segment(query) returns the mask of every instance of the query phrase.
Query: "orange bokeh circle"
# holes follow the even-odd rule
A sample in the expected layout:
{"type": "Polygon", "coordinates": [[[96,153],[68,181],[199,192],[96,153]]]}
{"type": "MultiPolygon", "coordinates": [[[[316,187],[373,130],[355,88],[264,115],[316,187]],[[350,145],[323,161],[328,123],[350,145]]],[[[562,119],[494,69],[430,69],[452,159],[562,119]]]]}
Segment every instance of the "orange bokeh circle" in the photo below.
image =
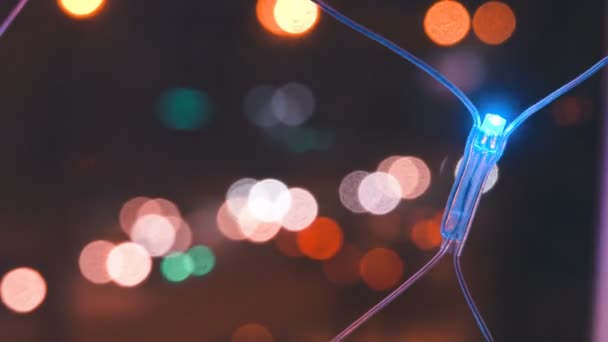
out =
{"type": "Polygon", "coordinates": [[[361,260],[360,265],[360,269],[361,277],[371,289],[379,291],[385,290],[395,286],[401,278],[403,273],[403,263],[400,257],[393,250],[386,248],[375,248],[366,253],[361,260]]]}
{"type": "Polygon", "coordinates": [[[306,229],[297,233],[297,243],[299,248],[302,253],[312,259],[319,260],[326,260],[336,255],[342,246],[343,242],[343,232],[339,225],[332,219],[325,217],[319,217],[306,229]]]}
{"type": "Polygon", "coordinates": [[[458,1],[447,0],[443,0],[437,2],[430,7],[425,16],[424,21],[424,29],[428,37],[435,43],[442,46],[449,46],[457,44],[464,39],[470,30],[471,25],[471,21],[469,13],[465,7],[458,1]]]}
{"type": "Polygon", "coordinates": [[[256,6],[256,15],[258,20],[264,29],[277,36],[284,37],[289,36],[293,37],[303,35],[311,31],[317,25],[320,15],[320,11],[318,7],[305,0],[258,0],[256,6]]]}
{"type": "Polygon", "coordinates": [[[514,13],[510,7],[505,3],[497,1],[489,1],[478,8],[473,17],[473,29],[478,38],[483,42],[490,45],[498,45],[504,42],[510,38],[515,30],[516,26],[516,18],[514,13]]]}

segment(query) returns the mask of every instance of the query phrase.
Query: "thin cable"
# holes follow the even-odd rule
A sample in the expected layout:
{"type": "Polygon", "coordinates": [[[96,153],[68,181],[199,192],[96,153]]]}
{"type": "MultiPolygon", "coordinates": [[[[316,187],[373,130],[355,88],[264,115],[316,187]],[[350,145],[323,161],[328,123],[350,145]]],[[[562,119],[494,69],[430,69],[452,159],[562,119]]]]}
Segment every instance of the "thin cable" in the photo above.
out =
{"type": "Polygon", "coordinates": [[[581,83],[593,75],[608,63],[608,55],[598,62],[586,71],[574,79],[552,93],[527,109],[523,112],[506,128],[505,133],[507,137],[528,118],[535,113],[581,83]]]}
{"type": "Polygon", "coordinates": [[[13,9],[8,16],[4,21],[0,27],[0,38],[5,33],[14,20],[25,6],[28,0],[20,0],[16,6],[13,9]]]}
{"type": "Polygon", "coordinates": [[[477,323],[482,334],[487,342],[494,342],[492,335],[482,317],[481,314],[476,306],[474,301],[468,288],[461,269],[460,262],[460,257],[458,253],[455,253],[453,258],[455,271],[461,290],[466,301],[477,323]]]}
{"type": "Polygon", "coordinates": [[[394,300],[436,265],[449,249],[452,242],[450,241],[443,244],[439,251],[437,253],[431,260],[412,276],[386,297],[351,324],[339,334],[330,341],[333,342],[339,342],[351,335],[355,330],[394,300]]]}
{"type": "Polygon", "coordinates": [[[386,47],[395,53],[409,61],[428,74],[444,86],[456,96],[465,106],[471,114],[475,126],[479,126],[481,122],[478,110],[468,97],[455,85],[432,67],[417,57],[387,39],[352,20],[321,0],[311,0],[321,8],[328,14],[352,29],[377,42],[386,47]]]}

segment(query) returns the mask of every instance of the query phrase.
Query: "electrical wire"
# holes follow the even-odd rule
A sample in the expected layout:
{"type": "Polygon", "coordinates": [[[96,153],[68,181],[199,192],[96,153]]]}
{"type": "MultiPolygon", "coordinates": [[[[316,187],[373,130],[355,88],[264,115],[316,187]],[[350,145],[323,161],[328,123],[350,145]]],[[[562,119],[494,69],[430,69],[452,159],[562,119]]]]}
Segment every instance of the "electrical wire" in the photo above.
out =
{"type": "Polygon", "coordinates": [[[14,20],[25,6],[28,0],[20,0],[7,17],[4,21],[0,27],[0,38],[5,33],[10,26],[14,20]]]}
{"type": "Polygon", "coordinates": [[[481,122],[479,111],[468,97],[455,85],[439,72],[428,64],[409,52],[387,39],[356,22],[350,19],[337,10],[321,0],[310,0],[315,3],[328,14],[352,29],[377,42],[386,47],[398,55],[409,61],[432,77],[444,86],[450,91],[463,103],[470,113],[472,117],[474,126],[479,126],[481,122]]]}
{"type": "Polygon", "coordinates": [[[460,263],[460,257],[459,253],[455,253],[453,259],[454,267],[457,279],[462,292],[465,299],[473,315],[482,334],[487,342],[494,342],[494,340],[489,329],[483,319],[480,312],[476,306],[476,305],[469,290],[463,275],[460,263]]]}
{"type": "Polygon", "coordinates": [[[349,336],[359,327],[394,300],[429,271],[434,267],[449,250],[449,249],[453,241],[448,241],[447,243],[443,243],[440,249],[432,259],[412,276],[403,283],[396,289],[381,301],[356,320],[335,337],[330,342],[338,342],[342,341],[349,336]]]}
{"type": "Polygon", "coordinates": [[[587,70],[566,84],[531,106],[519,115],[505,130],[505,135],[507,137],[526,120],[535,113],[578,85],[593,75],[608,63],[608,56],[602,59],[587,70]]]}

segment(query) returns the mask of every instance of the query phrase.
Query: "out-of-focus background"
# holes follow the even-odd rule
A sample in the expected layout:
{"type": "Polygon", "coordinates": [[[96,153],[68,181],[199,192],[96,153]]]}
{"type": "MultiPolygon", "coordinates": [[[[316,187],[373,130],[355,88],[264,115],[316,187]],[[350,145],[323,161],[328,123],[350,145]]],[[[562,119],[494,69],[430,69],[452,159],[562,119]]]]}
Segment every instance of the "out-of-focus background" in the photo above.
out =
{"type": "MultiPolygon", "coordinates": [[[[35,341],[94,342],[117,341],[326,341],[410,276],[434,254],[441,240],[437,228],[471,122],[463,106],[428,76],[388,50],[354,32],[302,0],[198,1],[32,0],[0,42],[0,97],[2,104],[0,132],[0,277],[0,341],[35,341]]],[[[599,75],[535,115],[514,136],[482,201],[464,257],[464,270],[475,298],[498,341],[585,341],[591,337],[601,111],[599,75]]],[[[602,1],[466,1],[328,0],[330,4],[426,60],[463,89],[484,113],[493,112],[511,118],[594,63],[603,55],[605,9],[602,1]]],[[[450,260],[444,262],[355,334],[351,341],[482,341],[481,337],[457,286],[450,260]]],[[[8,13],[15,1],[3,1],[0,13],[8,13]]]]}

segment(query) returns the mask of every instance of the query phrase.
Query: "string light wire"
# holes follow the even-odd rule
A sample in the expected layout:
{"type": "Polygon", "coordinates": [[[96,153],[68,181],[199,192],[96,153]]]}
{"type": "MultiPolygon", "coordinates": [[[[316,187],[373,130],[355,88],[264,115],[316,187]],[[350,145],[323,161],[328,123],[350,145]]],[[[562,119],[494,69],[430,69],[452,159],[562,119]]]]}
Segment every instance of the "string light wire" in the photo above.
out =
{"type": "Polygon", "coordinates": [[[0,27],[0,36],[1,38],[25,6],[28,1],[29,0],[20,0],[5,19],[0,27]]]}
{"type": "Polygon", "coordinates": [[[458,98],[465,106],[470,113],[472,117],[474,125],[480,125],[480,119],[479,111],[468,97],[460,89],[434,68],[411,53],[387,39],[347,17],[323,1],[319,0],[311,0],[327,13],[350,28],[379,43],[410,62],[428,74],[444,86],[458,98]]]}
{"type": "Polygon", "coordinates": [[[352,29],[379,43],[415,65],[438,81],[454,94],[465,106],[472,115],[473,123],[467,142],[462,163],[448,199],[441,224],[442,246],[436,255],[422,268],[390,294],[360,317],[334,338],[331,342],[339,342],[351,335],[356,329],[397,298],[424,275],[432,269],[447,252],[454,253],[453,261],[455,273],[463,295],[486,341],[493,342],[494,340],[473,299],[461,269],[460,260],[482,193],[483,187],[490,173],[502,156],[509,136],[531,116],[596,73],[608,63],[608,57],[605,57],[583,73],[525,110],[507,126],[504,118],[495,114],[486,114],[482,123],[477,108],[465,94],[444,76],[425,62],[399,46],[347,17],[321,0],[309,0],[315,3],[328,14],[352,29]]]}

